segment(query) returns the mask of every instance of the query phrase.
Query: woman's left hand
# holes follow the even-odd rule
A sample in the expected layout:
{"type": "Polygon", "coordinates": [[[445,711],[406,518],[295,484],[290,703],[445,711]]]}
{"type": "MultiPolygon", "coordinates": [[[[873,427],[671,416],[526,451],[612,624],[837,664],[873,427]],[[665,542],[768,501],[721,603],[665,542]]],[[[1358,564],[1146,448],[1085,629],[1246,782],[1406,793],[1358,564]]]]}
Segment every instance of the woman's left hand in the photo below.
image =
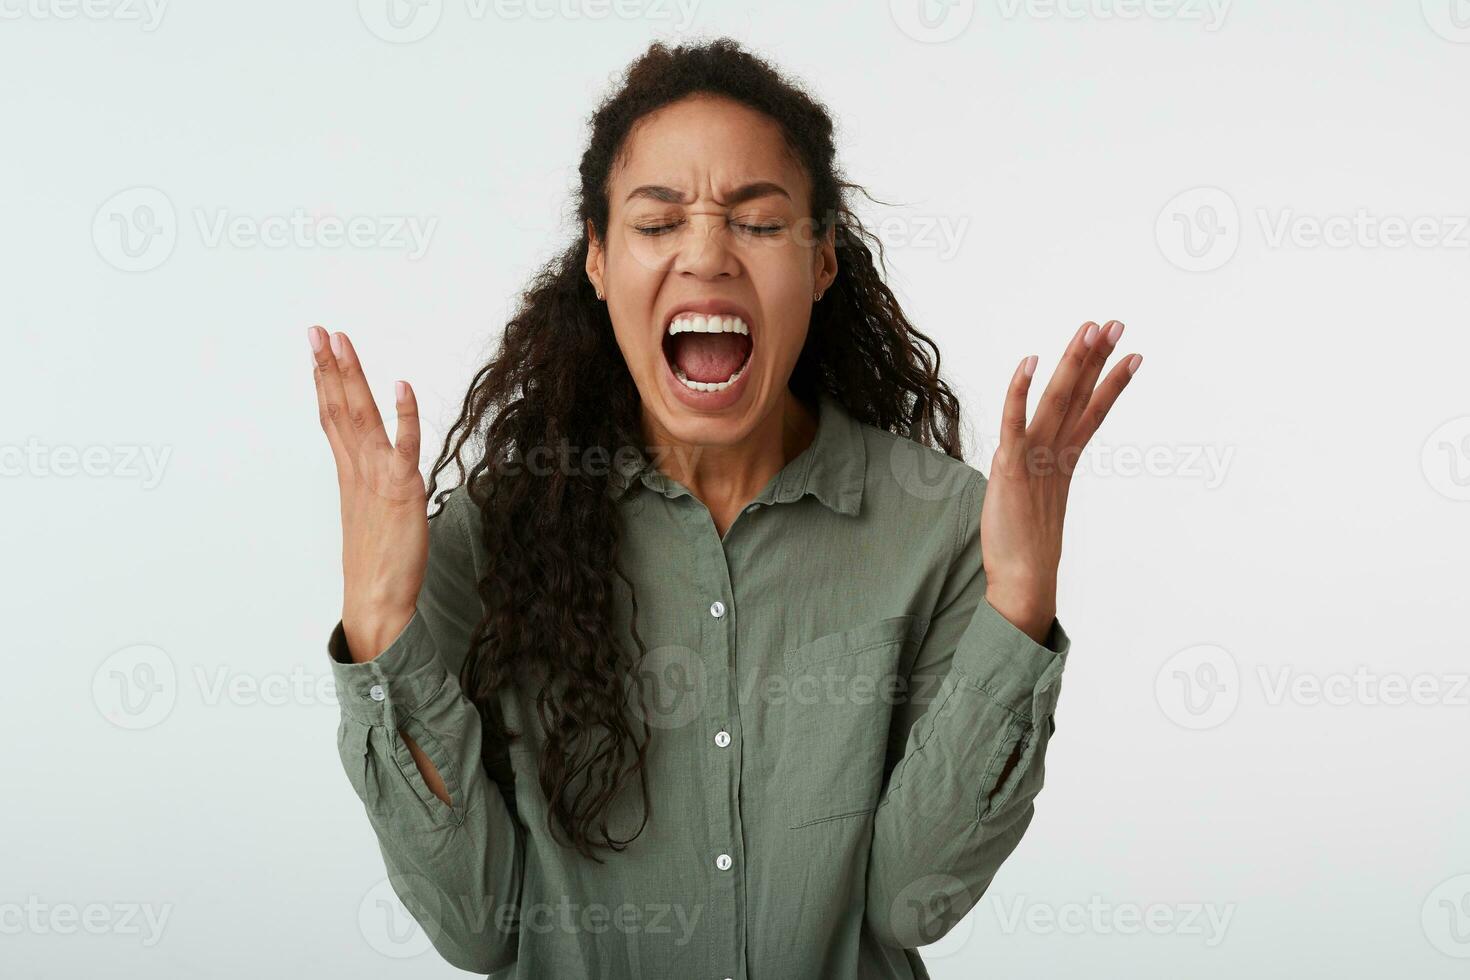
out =
{"type": "Polygon", "coordinates": [[[993,458],[980,519],[980,542],[987,585],[986,600],[1006,619],[1040,643],[1044,643],[1054,619],[1064,517],[1071,478],[1082,451],[1143,360],[1135,353],[1116,364],[1099,386],[1098,377],[1122,334],[1124,324],[1111,320],[1104,328],[1088,321],[1075,334],[1044,393],[1029,427],[1026,421],[1027,397],[1037,361],[1035,354],[1023,360],[1013,376],[1005,401],[999,446],[993,458]]]}

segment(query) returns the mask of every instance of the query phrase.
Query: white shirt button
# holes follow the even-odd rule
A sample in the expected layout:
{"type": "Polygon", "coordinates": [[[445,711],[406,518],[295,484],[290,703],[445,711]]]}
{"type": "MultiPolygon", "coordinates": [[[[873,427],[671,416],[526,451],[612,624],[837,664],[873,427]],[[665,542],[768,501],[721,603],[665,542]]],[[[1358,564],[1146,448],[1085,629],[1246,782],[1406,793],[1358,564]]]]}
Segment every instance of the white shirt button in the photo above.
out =
{"type": "Polygon", "coordinates": [[[716,858],[715,865],[720,870],[727,870],[731,867],[732,861],[731,857],[727,854],[721,854],[716,858]]]}
{"type": "Polygon", "coordinates": [[[715,600],[709,608],[710,614],[716,618],[722,618],[726,611],[726,606],[721,600],[715,600]]]}
{"type": "Polygon", "coordinates": [[[714,741],[717,746],[722,748],[728,746],[731,741],[731,736],[727,731],[721,730],[714,737],[714,741]]]}
{"type": "Polygon", "coordinates": [[[368,692],[371,699],[380,702],[384,700],[385,694],[383,687],[380,685],[373,685],[368,692]]]}

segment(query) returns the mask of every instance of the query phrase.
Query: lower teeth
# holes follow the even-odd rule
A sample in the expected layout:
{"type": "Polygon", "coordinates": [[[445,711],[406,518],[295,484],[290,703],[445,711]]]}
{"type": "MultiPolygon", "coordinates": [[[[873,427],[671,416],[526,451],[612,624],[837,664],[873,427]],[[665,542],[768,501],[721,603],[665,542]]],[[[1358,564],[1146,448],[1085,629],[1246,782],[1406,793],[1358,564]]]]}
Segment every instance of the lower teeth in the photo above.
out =
{"type": "Polygon", "coordinates": [[[673,367],[675,375],[681,383],[691,390],[702,392],[719,392],[727,389],[737,381],[746,367],[745,363],[729,378],[722,382],[703,382],[690,380],[682,369],[676,363],[673,367]]]}

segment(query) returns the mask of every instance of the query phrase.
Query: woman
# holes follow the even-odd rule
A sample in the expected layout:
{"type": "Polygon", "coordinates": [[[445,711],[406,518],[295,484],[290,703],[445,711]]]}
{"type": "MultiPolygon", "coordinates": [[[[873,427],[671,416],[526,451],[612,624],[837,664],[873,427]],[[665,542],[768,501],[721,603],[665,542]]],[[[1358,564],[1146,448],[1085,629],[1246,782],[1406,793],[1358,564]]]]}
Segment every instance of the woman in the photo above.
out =
{"type": "Polygon", "coordinates": [[[765,63],[725,40],[693,47],[651,46],[595,114],[580,171],[579,236],[531,285],[494,358],[478,372],[426,486],[419,473],[419,422],[412,388],[398,382],[396,441],[390,442],[350,339],[309,330],[321,417],[340,475],[345,604],[329,644],[342,710],[340,756],[375,828],[395,890],[451,964],[498,977],[840,978],[927,977],[914,947],[935,941],[974,905],[1031,820],[1069,640],[1055,617],[1056,579],[1071,466],[1141,360],[1134,354],[1097,382],[1123,326],[1087,324],[1074,336],[1029,425],[1025,409],[1036,357],[1021,362],[1005,397],[1002,437],[989,480],[960,459],[957,399],[940,376],[936,347],[909,324],[873,262],[868,235],[845,205],[827,112],[765,63]],[[453,460],[460,484],[435,495],[438,474],[453,460]]]}

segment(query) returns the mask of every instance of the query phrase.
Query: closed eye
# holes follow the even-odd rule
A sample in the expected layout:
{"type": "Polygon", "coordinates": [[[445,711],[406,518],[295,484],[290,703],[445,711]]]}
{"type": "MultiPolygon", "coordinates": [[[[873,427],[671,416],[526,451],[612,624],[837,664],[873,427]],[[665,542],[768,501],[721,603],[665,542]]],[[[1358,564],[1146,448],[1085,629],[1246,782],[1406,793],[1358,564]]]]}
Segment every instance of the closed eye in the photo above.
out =
{"type": "MultiPolygon", "coordinates": [[[[770,225],[755,225],[743,223],[736,223],[735,227],[746,233],[761,236],[774,235],[782,230],[782,225],[778,224],[770,225]]],[[[651,237],[663,235],[678,227],[683,222],[676,222],[660,225],[638,226],[634,229],[641,235],[651,237]]]]}

